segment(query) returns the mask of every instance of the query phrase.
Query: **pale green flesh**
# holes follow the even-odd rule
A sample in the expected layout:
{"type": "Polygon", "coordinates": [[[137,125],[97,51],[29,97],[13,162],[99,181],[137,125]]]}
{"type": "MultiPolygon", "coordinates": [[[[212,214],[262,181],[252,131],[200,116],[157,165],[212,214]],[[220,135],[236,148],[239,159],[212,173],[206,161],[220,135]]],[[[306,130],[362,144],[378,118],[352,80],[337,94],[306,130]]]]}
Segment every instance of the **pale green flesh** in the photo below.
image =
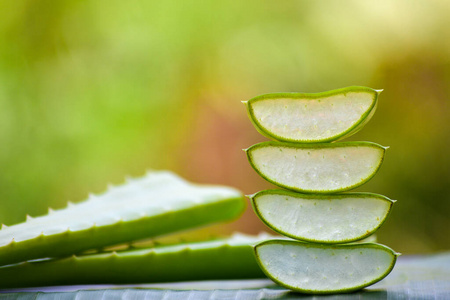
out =
{"type": "Polygon", "coordinates": [[[275,142],[263,142],[247,149],[248,158],[252,166],[263,178],[276,185],[292,190],[310,193],[326,193],[350,190],[368,181],[378,170],[383,160],[385,148],[373,143],[365,142],[353,142],[326,144],[297,145],[275,142]]]}
{"type": "Polygon", "coordinates": [[[91,196],[87,201],[53,212],[48,215],[27,220],[26,222],[9,227],[0,231],[0,265],[8,264],[36,258],[64,256],[90,249],[144,238],[157,236],[202,225],[228,220],[238,217],[245,208],[245,203],[239,191],[228,187],[191,184],[170,172],[162,171],[149,173],[143,178],[130,180],[124,185],[110,188],[104,194],[91,196]]]}
{"type": "Polygon", "coordinates": [[[73,256],[67,258],[36,262],[27,262],[0,268],[0,288],[86,284],[154,283],[177,281],[224,279],[266,278],[255,260],[253,248],[255,244],[275,237],[265,234],[254,236],[235,234],[229,238],[209,241],[188,243],[184,242],[173,245],[163,245],[152,248],[147,248],[89,255],[73,256]]]}
{"type": "Polygon", "coordinates": [[[378,92],[372,89],[364,87],[351,87],[317,94],[289,93],[268,94],[253,98],[247,102],[247,106],[250,118],[260,132],[269,137],[281,141],[308,143],[331,141],[352,135],[358,131],[370,119],[376,107],[378,92]]]}
{"type": "Polygon", "coordinates": [[[334,195],[308,195],[279,190],[269,190],[260,192],[251,197],[253,206],[258,216],[272,229],[284,235],[297,239],[322,243],[337,243],[350,242],[362,239],[376,231],[386,218],[393,204],[392,200],[380,195],[365,193],[353,193],[334,195]]]}
{"type": "Polygon", "coordinates": [[[292,241],[279,241],[275,240],[261,243],[255,249],[258,261],[266,275],[276,282],[293,290],[309,293],[331,293],[357,290],[381,280],[391,271],[396,261],[397,254],[388,247],[377,244],[359,244],[326,246],[292,241]]]}

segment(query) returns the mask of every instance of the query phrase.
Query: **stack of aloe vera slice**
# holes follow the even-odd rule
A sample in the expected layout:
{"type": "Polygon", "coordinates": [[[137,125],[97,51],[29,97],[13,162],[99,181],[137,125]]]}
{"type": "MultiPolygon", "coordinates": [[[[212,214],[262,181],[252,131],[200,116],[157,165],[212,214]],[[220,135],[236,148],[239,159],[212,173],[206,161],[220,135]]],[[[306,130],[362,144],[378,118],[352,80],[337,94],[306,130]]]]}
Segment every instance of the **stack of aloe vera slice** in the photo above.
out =
{"type": "Polygon", "coordinates": [[[375,111],[380,91],[365,87],[350,87],[322,93],[311,94],[299,93],[278,93],[259,96],[245,102],[251,120],[259,132],[274,140],[257,144],[245,150],[251,165],[259,175],[268,181],[287,190],[279,189],[261,191],[249,197],[256,213],[265,224],[275,231],[296,240],[267,240],[255,246],[257,260],[265,274],[279,284],[293,290],[309,293],[333,293],[354,291],[379,281],[391,271],[399,254],[384,245],[373,243],[354,243],[374,233],[388,216],[394,202],[384,196],[371,193],[340,193],[361,186],[376,174],[383,160],[386,148],[372,142],[352,142],[330,143],[356,133],[369,121],[375,111]]]}

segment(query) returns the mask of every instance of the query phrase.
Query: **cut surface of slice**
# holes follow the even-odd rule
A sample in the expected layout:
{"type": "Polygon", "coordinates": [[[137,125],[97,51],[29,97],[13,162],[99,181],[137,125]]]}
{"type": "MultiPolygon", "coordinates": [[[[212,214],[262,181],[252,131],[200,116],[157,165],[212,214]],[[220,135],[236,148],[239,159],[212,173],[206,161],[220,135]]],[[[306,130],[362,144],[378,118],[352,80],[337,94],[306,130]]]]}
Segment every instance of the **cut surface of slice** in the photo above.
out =
{"type": "Polygon", "coordinates": [[[281,141],[306,143],[327,142],[348,137],[361,129],[371,118],[376,108],[379,91],[365,87],[353,86],[345,88],[319,93],[277,93],[262,95],[245,101],[250,119],[255,126],[264,136],[281,141]]]}
{"type": "Polygon", "coordinates": [[[303,194],[282,190],[266,190],[249,196],[256,213],[265,224],[281,234],[300,240],[321,243],[342,243],[360,240],[374,233],[383,223],[387,217],[394,202],[385,196],[369,193],[351,193],[327,195],[319,195],[303,194]]]}
{"type": "Polygon", "coordinates": [[[246,149],[248,159],[252,167],[265,179],[274,184],[291,190],[308,193],[329,193],[349,190],[361,185],[373,177],[378,170],[384,158],[385,148],[377,144],[368,142],[354,142],[311,144],[305,145],[276,142],[269,141],[257,144],[246,149]]]}
{"type": "Polygon", "coordinates": [[[260,243],[255,248],[257,260],[265,274],[278,284],[293,290],[305,293],[322,294],[354,291],[372,284],[384,278],[394,267],[398,253],[383,245],[371,243],[361,244],[333,245],[324,245],[282,240],[272,240],[260,243]]]}
{"type": "Polygon", "coordinates": [[[64,209],[50,211],[48,215],[34,218],[28,218],[26,222],[11,226],[0,231],[0,265],[5,265],[32,259],[40,258],[65,256],[91,249],[103,247],[145,238],[154,237],[217,222],[226,221],[236,218],[243,213],[246,205],[241,193],[235,189],[223,186],[219,186],[192,184],[172,173],[167,171],[154,171],[141,178],[127,180],[126,184],[108,189],[105,193],[98,195],[91,195],[87,201],[71,205],[64,209]]]}

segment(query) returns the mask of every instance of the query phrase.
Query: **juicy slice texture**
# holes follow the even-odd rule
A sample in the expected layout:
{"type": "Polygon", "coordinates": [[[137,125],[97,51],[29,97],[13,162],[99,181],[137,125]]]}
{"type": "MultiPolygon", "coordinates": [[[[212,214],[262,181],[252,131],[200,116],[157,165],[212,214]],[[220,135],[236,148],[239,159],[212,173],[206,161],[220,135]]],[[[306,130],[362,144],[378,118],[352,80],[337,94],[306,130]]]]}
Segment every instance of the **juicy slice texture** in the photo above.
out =
{"type": "Polygon", "coordinates": [[[372,142],[350,142],[323,144],[292,144],[268,141],[251,146],[246,151],[248,159],[252,167],[266,180],[278,186],[292,190],[307,193],[330,193],[350,190],[365,183],[376,174],[383,160],[386,148],[372,142]]]}
{"type": "Polygon", "coordinates": [[[167,171],[154,171],[141,178],[128,180],[126,184],[108,189],[105,193],[98,195],[91,195],[87,201],[70,205],[64,209],[53,211],[47,215],[29,219],[25,222],[8,227],[0,231],[0,265],[4,265],[37,258],[68,256],[86,250],[165,234],[216,222],[230,220],[239,216],[245,208],[245,201],[239,191],[228,187],[192,184],[172,173],[167,171]]]}
{"type": "Polygon", "coordinates": [[[319,93],[276,93],[263,95],[250,99],[246,104],[250,119],[255,126],[263,135],[276,140],[290,142],[308,143],[329,142],[347,137],[359,131],[371,118],[376,108],[378,96],[381,91],[374,90],[366,87],[353,86],[345,88],[319,93]]]}
{"type": "Polygon", "coordinates": [[[86,284],[112,284],[169,282],[178,281],[232,279],[266,278],[255,259],[253,248],[255,244],[276,237],[266,234],[254,236],[236,233],[232,237],[197,242],[181,242],[169,245],[160,245],[153,247],[85,255],[75,255],[65,258],[31,262],[26,262],[0,268],[0,288],[86,284]]]}
{"type": "Polygon", "coordinates": [[[333,195],[317,195],[303,194],[282,190],[265,190],[249,196],[256,214],[265,224],[277,232],[295,239],[320,243],[345,243],[360,240],[374,233],[383,223],[387,217],[394,202],[386,197],[371,193],[349,193],[333,195]]]}
{"type": "Polygon", "coordinates": [[[277,283],[292,290],[307,293],[315,293],[319,294],[355,291],[379,281],[389,274],[395,265],[396,259],[399,254],[384,245],[371,243],[361,244],[333,245],[324,245],[282,240],[272,240],[260,243],[255,248],[257,260],[265,274],[277,283]]]}

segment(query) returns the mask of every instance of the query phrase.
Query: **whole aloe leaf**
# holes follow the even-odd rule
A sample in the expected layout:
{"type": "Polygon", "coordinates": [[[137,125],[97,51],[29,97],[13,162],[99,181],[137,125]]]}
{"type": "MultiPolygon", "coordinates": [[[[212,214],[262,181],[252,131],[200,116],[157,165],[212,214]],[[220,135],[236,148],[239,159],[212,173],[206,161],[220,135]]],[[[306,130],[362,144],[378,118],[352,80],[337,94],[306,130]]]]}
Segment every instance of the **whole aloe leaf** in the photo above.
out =
{"type": "Polygon", "coordinates": [[[376,90],[366,87],[352,86],[344,88],[320,93],[275,93],[258,96],[247,101],[243,101],[246,105],[250,119],[260,133],[270,138],[281,141],[300,143],[306,143],[329,142],[347,137],[359,131],[370,119],[373,115],[377,106],[378,96],[381,90],[376,90]]]}
{"type": "Polygon", "coordinates": [[[191,243],[184,243],[140,249],[69,257],[44,261],[26,262],[0,268],[0,288],[86,284],[113,284],[161,282],[226,279],[266,278],[257,263],[253,251],[254,244],[273,238],[266,234],[254,236],[235,234],[230,238],[191,243]]]}
{"type": "Polygon", "coordinates": [[[8,227],[0,231],[0,266],[38,258],[68,256],[85,250],[107,246],[139,239],[158,236],[207,224],[234,219],[240,215],[245,208],[245,201],[239,191],[228,187],[191,184],[171,172],[170,171],[149,172],[144,178],[130,180],[124,185],[110,188],[104,193],[100,195],[91,195],[87,201],[71,205],[64,209],[54,211],[45,216],[34,218],[29,218],[26,222],[8,227]]]}

